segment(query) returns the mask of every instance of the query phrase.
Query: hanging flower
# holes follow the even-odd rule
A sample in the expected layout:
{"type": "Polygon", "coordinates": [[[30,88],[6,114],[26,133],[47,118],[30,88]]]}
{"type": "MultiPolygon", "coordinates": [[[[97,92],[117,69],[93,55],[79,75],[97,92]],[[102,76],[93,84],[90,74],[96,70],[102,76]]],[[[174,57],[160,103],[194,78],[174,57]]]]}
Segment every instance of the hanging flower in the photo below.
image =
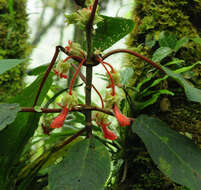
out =
{"type": "Polygon", "coordinates": [[[68,113],[68,109],[67,106],[68,105],[64,106],[60,114],[54,119],[50,125],[51,128],[59,128],[63,126],[64,124],[64,122],[68,113]]]}
{"type": "Polygon", "coordinates": [[[131,120],[129,120],[131,119],[127,117],[122,114],[121,113],[118,108],[116,104],[114,104],[113,109],[115,116],[117,120],[121,127],[122,126],[126,126],[130,125],[131,120]]]}
{"type": "Polygon", "coordinates": [[[114,132],[113,132],[107,128],[107,127],[112,123],[108,122],[108,116],[106,114],[102,113],[98,112],[100,113],[95,113],[95,117],[94,118],[98,126],[101,127],[104,134],[104,138],[111,140],[115,140],[117,137],[114,132]]]}
{"type": "Polygon", "coordinates": [[[104,134],[104,138],[111,140],[113,140],[117,139],[117,137],[114,132],[113,132],[107,128],[110,124],[111,123],[105,123],[101,122],[100,124],[103,132],[104,134]]]}

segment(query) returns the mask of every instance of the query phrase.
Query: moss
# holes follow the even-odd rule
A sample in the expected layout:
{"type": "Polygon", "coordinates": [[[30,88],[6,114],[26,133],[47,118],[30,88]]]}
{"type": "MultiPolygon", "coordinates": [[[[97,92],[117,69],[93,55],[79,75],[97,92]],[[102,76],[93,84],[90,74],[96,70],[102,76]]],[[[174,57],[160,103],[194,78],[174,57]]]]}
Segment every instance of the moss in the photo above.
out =
{"type": "MultiPolygon", "coordinates": [[[[133,19],[135,23],[135,27],[131,34],[127,40],[127,44],[129,48],[151,59],[154,52],[159,46],[158,44],[148,47],[145,45],[146,37],[153,38],[157,38],[159,33],[163,31],[167,31],[176,35],[178,39],[185,36],[192,37],[198,37],[201,33],[201,26],[200,22],[201,16],[201,5],[199,1],[179,0],[135,0],[135,6],[133,12],[133,19]]],[[[135,135],[127,131],[123,149],[124,151],[121,159],[127,160],[128,164],[127,177],[122,184],[120,179],[124,172],[123,167],[121,168],[115,183],[116,186],[112,189],[131,190],[160,190],[184,190],[187,188],[174,183],[166,176],[159,171],[153,162],[146,150],[142,141],[135,135]]],[[[201,124],[201,115],[200,104],[189,102],[186,97],[182,88],[172,80],[166,80],[157,86],[156,89],[165,88],[174,92],[175,96],[171,97],[167,96],[162,97],[154,104],[144,109],[141,113],[144,113],[158,117],[163,120],[172,128],[189,137],[189,133],[195,142],[201,145],[201,132],[200,128],[201,124]],[[167,99],[170,104],[165,111],[161,111],[160,107],[160,103],[164,98],[167,99]]],[[[147,74],[153,67],[137,58],[130,56],[126,56],[126,66],[133,68],[134,72],[133,77],[129,83],[136,87],[144,78],[148,76],[147,74]]],[[[176,53],[176,57],[186,61],[180,66],[186,66],[194,64],[196,61],[201,60],[201,46],[193,42],[189,42],[187,46],[183,47],[176,53]]],[[[196,87],[201,88],[201,69],[200,65],[194,68],[191,72],[193,77],[190,80],[196,87]]],[[[169,59],[161,62],[163,64],[172,59],[168,58],[169,59]]],[[[133,117],[131,110],[129,115],[133,117]]],[[[156,75],[156,78],[162,76],[156,75]]]]}
{"type": "MultiPolygon", "coordinates": [[[[9,10],[9,3],[5,0],[0,0],[0,21],[1,19],[0,26],[0,59],[13,59],[11,58],[19,59],[27,57],[30,48],[27,42],[28,35],[27,32],[27,25],[26,4],[26,0],[13,0],[13,17],[9,10]]],[[[16,95],[24,85],[23,79],[25,74],[26,62],[17,67],[0,76],[0,83],[1,87],[0,92],[0,101],[2,101],[9,97],[9,96],[16,95]]]]}

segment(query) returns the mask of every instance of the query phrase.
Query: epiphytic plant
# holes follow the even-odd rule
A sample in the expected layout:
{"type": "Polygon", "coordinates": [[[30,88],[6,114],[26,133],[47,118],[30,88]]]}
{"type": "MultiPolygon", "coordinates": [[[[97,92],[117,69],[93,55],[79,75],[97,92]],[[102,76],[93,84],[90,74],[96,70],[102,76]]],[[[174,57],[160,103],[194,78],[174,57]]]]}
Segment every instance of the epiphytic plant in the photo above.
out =
{"type": "MultiPolygon", "coordinates": [[[[0,162],[1,166],[0,175],[0,189],[8,189],[14,186],[18,189],[25,189],[30,188],[31,184],[36,183],[42,188],[41,181],[47,181],[48,175],[48,188],[52,190],[67,189],[81,190],[85,189],[96,190],[103,189],[110,173],[110,155],[108,149],[113,154],[121,148],[121,141],[116,133],[108,128],[111,123],[107,116],[115,116],[121,128],[122,127],[130,127],[134,133],[141,137],[154,161],[162,171],[172,179],[178,183],[197,190],[200,188],[201,175],[200,160],[201,153],[200,149],[187,138],[168,128],[166,124],[158,119],[144,115],[139,115],[135,118],[131,118],[124,115],[120,112],[120,104],[122,96],[115,92],[118,87],[126,92],[126,87],[120,83],[122,75],[118,71],[113,68],[112,64],[106,62],[105,59],[116,53],[127,53],[137,57],[152,65],[159,72],[163,72],[167,77],[171,77],[183,87],[188,99],[192,101],[201,103],[201,90],[197,89],[190,85],[182,76],[159,64],[133,51],[126,49],[119,49],[113,50],[105,54],[103,51],[108,48],[127,34],[132,30],[133,24],[132,20],[120,18],[103,16],[98,14],[98,0],[85,1],[85,7],[70,15],[66,16],[68,24],[76,24],[83,30],[86,35],[86,46],[83,47],[79,44],[69,41],[67,47],[57,46],[53,57],[50,64],[44,74],[39,76],[36,80],[19,95],[9,100],[9,104],[0,104],[1,111],[0,114],[0,142],[5,148],[0,149],[0,162]],[[27,148],[26,144],[37,128],[39,119],[42,114],[53,113],[60,113],[51,120],[43,121],[42,125],[45,135],[51,135],[51,131],[57,128],[62,128],[65,123],[67,115],[72,112],[79,112],[85,115],[84,127],[76,131],[72,131],[67,139],[63,139],[62,143],[54,145],[48,149],[30,164],[24,163],[20,156],[25,154],[27,148]],[[49,102],[43,107],[42,103],[52,83],[52,77],[55,73],[60,78],[68,79],[68,71],[71,66],[75,71],[69,87],[54,95],[50,102],[54,101],[62,92],[63,97],[59,103],[60,109],[48,108],[49,102]],[[92,83],[93,69],[98,65],[102,65],[106,71],[108,79],[107,89],[103,99],[102,95],[92,83]],[[80,104],[78,95],[73,91],[75,80],[78,74],[85,84],[85,104],[80,104]],[[91,94],[93,88],[100,98],[101,107],[92,105],[91,94]],[[59,63],[54,67],[60,50],[68,57],[59,63]],[[93,130],[95,130],[93,121],[103,133],[105,139],[101,138],[102,135],[94,135],[93,130]],[[86,77],[79,71],[85,66],[86,68],[86,77]],[[192,153],[190,159],[185,152],[185,148],[192,153]],[[79,66],[69,61],[71,59],[79,63],[79,66]],[[73,140],[74,144],[70,144],[73,140]],[[37,106],[40,106],[39,111],[37,106]]],[[[135,105],[130,98],[129,103],[135,105]]],[[[2,60],[6,62],[13,60],[2,60]]],[[[4,72],[10,68],[4,69],[4,72]]],[[[74,119],[79,123],[78,119],[74,119]]]]}

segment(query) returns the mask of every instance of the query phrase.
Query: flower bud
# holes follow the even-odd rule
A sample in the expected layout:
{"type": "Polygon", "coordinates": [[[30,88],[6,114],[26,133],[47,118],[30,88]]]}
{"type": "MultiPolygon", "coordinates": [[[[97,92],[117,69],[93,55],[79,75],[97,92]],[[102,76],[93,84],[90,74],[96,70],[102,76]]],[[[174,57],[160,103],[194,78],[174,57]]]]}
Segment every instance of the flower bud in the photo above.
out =
{"type": "Polygon", "coordinates": [[[54,68],[54,73],[60,77],[61,78],[67,78],[67,74],[70,68],[70,64],[67,63],[63,61],[60,61],[56,66],[55,70],[54,68]]]}
{"type": "Polygon", "coordinates": [[[106,91],[105,98],[104,97],[105,106],[106,108],[111,109],[112,109],[114,104],[118,104],[120,101],[120,96],[117,95],[117,94],[114,96],[112,96],[110,91],[106,91]]]}
{"type": "Polygon", "coordinates": [[[63,96],[62,101],[62,105],[67,105],[70,110],[72,107],[73,106],[77,104],[78,104],[77,94],[74,92],[72,92],[72,95],[69,95],[69,93],[65,93],[63,96]]]}
{"type": "MultiPolygon", "coordinates": [[[[65,15],[66,19],[66,22],[69,24],[77,24],[81,29],[85,29],[86,25],[88,22],[91,14],[92,8],[92,4],[91,4],[87,7],[89,8],[84,8],[77,11],[77,12],[70,15],[65,15]]],[[[104,20],[103,19],[102,17],[97,15],[96,13],[94,19],[93,23],[94,25],[104,20]]],[[[89,4],[88,2],[87,4],[89,4]]]]}
{"type": "Polygon", "coordinates": [[[80,44],[79,43],[71,42],[69,39],[68,44],[69,45],[65,47],[69,54],[70,53],[72,55],[81,57],[85,57],[86,52],[82,49],[80,44]]]}

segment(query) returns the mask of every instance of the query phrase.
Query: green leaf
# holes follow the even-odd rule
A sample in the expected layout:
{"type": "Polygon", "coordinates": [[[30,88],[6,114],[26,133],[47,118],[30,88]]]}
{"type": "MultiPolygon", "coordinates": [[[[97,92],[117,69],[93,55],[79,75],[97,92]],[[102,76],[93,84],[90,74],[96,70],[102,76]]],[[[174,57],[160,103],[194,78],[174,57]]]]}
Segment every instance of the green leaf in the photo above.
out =
{"type": "Polygon", "coordinates": [[[142,102],[136,102],[135,107],[136,110],[140,110],[144,109],[144,108],[149,106],[150,105],[154,104],[158,99],[160,95],[164,94],[173,96],[174,94],[174,93],[170,91],[165,89],[160,89],[162,90],[159,90],[153,93],[153,91],[148,91],[148,94],[144,94],[141,96],[143,96],[147,95],[145,96],[152,94],[152,97],[149,99],[142,102]]]}
{"type": "Polygon", "coordinates": [[[179,59],[175,59],[165,64],[165,66],[175,65],[179,66],[186,61],[179,59]]]}
{"type": "Polygon", "coordinates": [[[181,47],[189,42],[189,38],[188,37],[184,37],[182,38],[176,42],[176,44],[174,48],[174,51],[177,52],[181,47]]]}
{"type": "MultiPolygon", "coordinates": [[[[7,127],[2,131],[0,133],[0,144],[5,145],[0,147],[0,166],[1,164],[0,176],[4,176],[6,180],[7,179],[11,179],[10,175],[17,175],[13,169],[14,165],[18,162],[21,154],[25,146],[29,139],[33,136],[34,132],[38,126],[38,122],[41,114],[39,113],[24,113],[20,112],[17,116],[15,121],[7,127]]],[[[35,97],[37,93],[37,89],[39,88],[43,75],[40,75],[31,85],[24,89],[21,93],[10,100],[9,103],[15,103],[15,102],[19,103],[21,107],[29,107],[33,106],[34,100],[35,97]]],[[[52,79],[53,73],[48,76],[48,77],[39,97],[38,104],[39,105],[42,103],[52,83],[52,79]]]]}
{"type": "Polygon", "coordinates": [[[197,62],[189,66],[183,67],[174,71],[174,73],[181,73],[189,71],[194,67],[199,64],[201,64],[201,61],[197,61],[197,62]]]}
{"type": "Polygon", "coordinates": [[[201,38],[197,37],[198,38],[192,38],[192,39],[194,42],[199,44],[200,46],[201,44],[201,38]]]}
{"type": "Polygon", "coordinates": [[[46,64],[42,65],[27,71],[27,74],[30,75],[38,75],[45,72],[47,69],[49,65],[50,64],[46,64]]]}
{"type": "Polygon", "coordinates": [[[184,185],[195,190],[200,190],[201,184],[201,149],[196,145],[192,141],[186,137],[169,128],[165,123],[158,119],[150,117],[145,115],[140,115],[134,122],[132,126],[133,132],[137,134],[143,141],[147,149],[153,160],[160,170],[166,175],[170,178],[177,183],[184,185]]]}
{"type": "Polygon", "coordinates": [[[93,38],[93,48],[95,49],[99,49],[102,51],[109,48],[110,47],[125,36],[130,32],[131,32],[134,26],[134,24],[132,20],[118,17],[113,17],[101,16],[104,20],[101,22],[97,24],[97,30],[96,28],[95,34],[93,38]]]}
{"type": "Polygon", "coordinates": [[[164,59],[164,58],[168,56],[172,53],[172,49],[168,47],[161,47],[157,49],[154,53],[152,57],[152,60],[155,62],[159,62],[164,59]]]}
{"type": "Polygon", "coordinates": [[[19,104],[0,104],[0,131],[4,129],[7,125],[12,123],[15,119],[17,114],[21,109],[19,106],[19,104]]]}
{"type": "Polygon", "coordinates": [[[133,69],[129,68],[128,68],[124,69],[124,70],[120,72],[121,80],[121,84],[124,85],[128,84],[129,79],[131,79],[131,76],[132,78],[134,72],[133,69]]]}
{"type": "Polygon", "coordinates": [[[175,45],[176,45],[177,39],[175,35],[165,31],[162,31],[159,35],[159,43],[160,47],[168,47],[172,49],[174,49],[175,45]]]}
{"type": "Polygon", "coordinates": [[[7,71],[13,68],[19,64],[25,62],[26,59],[2,59],[4,60],[0,60],[0,74],[2,74],[7,71]]]}
{"type": "Polygon", "coordinates": [[[65,158],[58,164],[50,169],[49,178],[49,184],[50,190],[104,190],[104,185],[109,176],[110,172],[110,160],[109,153],[103,144],[97,140],[93,138],[90,139],[87,139],[77,143],[71,147],[67,153],[65,158]]]}
{"type": "Polygon", "coordinates": [[[163,66],[162,67],[163,71],[170,77],[177,81],[184,89],[186,95],[188,99],[192,101],[201,103],[201,90],[194,87],[187,82],[182,76],[182,75],[175,73],[169,69],[163,66]]]}

